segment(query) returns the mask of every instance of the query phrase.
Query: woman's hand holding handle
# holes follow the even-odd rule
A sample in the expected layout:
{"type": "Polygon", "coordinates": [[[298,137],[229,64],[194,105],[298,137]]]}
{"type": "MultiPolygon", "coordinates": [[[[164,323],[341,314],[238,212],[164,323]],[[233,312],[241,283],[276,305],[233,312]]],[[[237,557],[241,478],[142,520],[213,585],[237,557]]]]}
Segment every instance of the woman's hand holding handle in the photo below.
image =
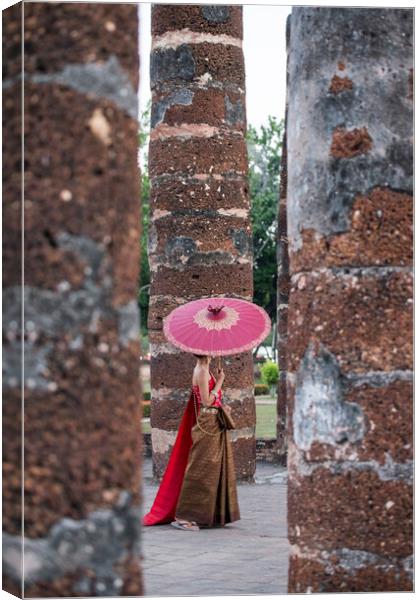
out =
{"type": "Polygon", "coordinates": [[[217,377],[215,385],[211,393],[212,394],[214,394],[217,399],[217,395],[221,388],[225,377],[223,369],[218,369],[218,377],[217,377]]]}
{"type": "Polygon", "coordinates": [[[218,384],[220,381],[220,387],[223,383],[225,378],[225,376],[223,368],[219,368],[221,369],[218,369],[218,376],[217,380],[218,384]]]}

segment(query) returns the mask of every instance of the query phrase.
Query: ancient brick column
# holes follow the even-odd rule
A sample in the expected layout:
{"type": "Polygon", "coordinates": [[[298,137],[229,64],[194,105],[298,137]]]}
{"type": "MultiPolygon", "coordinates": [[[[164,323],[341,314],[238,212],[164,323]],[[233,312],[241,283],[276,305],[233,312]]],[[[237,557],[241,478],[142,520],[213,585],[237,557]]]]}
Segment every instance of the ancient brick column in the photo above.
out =
{"type": "Polygon", "coordinates": [[[412,590],[412,254],[413,18],[412,9],[324,8],[293,8],[291,22],[288,127],[288,222],[291,283],[288,316],[289,374],[288,466],[289,470],[288,516],[289,538],[292,546],[289,575],[289,592],[389,591],[412,590]]]}
{"type": "MultiPolygon", "coordinates": [[[[280,195],[278,209],[277,270],[277,341],[279,376],[277,391],[277,424],[276,428],[277,440],[277,453],[281,462],[285,465],[287,458],[286,423],[287,411],[287,314],[290,282],[289,277],[289,264],[287,230],[287,125],[288,103],[287,97],[288,83],[288,55],[285,78],[286,82],[286,100],[280,171],[280,195]]],[[[290,14],[286,22],[286,49],[288,54],[290,38],[290,14]]]]}
{"type": "Polygon", "coordinates": [[[4,346],[3,350],[4,498],[3,572],[7,591],[20,595],[22,575],[25,596],[142,595],[142,585],[139,560],[140,500],[140,464],[139,357],[137,291],[139,260],[139,197],[137,95],[139,66],[137,5],[132,4],[38,3],[14,6],[4,13],[5,41],[4,119],[5,129],[5,173],[3,290],[4,346]],[[24,113],[24,163],[21,154],[21,39],[22,17],[24,21],[25,80],[24,113]],[[22,459],[19,416],[21,405],[23,392],[24,490],[18,469],[22,459]],[[20,263],[21,217],[24,221],[24,284],[22,288],[20,263]],[[23,366],[21,360],[20,299],[24,299],[23,366]],[[21,165],[24,169],[24,215],[20,195],[21,165]],[[25,536],[23,572],[21,561],[21,533],[25,536]],[[22,492],[24,521],[21,529],[22,492]]]}
{"type": "MultiPolygon", "coordinates": [[[[149,257],[151,273],[151,291],[149,317],[149,332],[151,347],[151,420],[154,470],[155,476],[161,476],[167,463],[191,386],[192,370],[196,360],[192,355],[179,351],[165,340],[162,331],[162,320],[173,308],[190,300],[213,295],[227,295],[252,300],[252,246],[247,179],[247,153],[244,135],[246,129],[244,61],[242,47],[242,8],[237,6],[156,5],[152,8],[152,43],[151,66],[152,114],[149,162],[151,183],[151,219],[149,241],[149,257]]],[[[225,401],[230,404],[238,426],[232,436],[237,477],[252,478],[255,468],[255,406],[253,394],[252,356],[249,352],[224,359],[225,374],[225,401]]],[[[217,370],[214,360],[210,368],[217,370]]]]}
{"type": "Polygon", "coordinates": [[[21,345],[22,317],[21,287],[22,273],[22,176],[22,81],[19,76],[22,63],[22,33],[21,29],[23,4],[19,3],[2,11],[3,36],[2,41],[3,60],[2,121],[3,128],[2,147],[3,168],[2,175],[2,268],[3,296],[2,315],[3,319],[2,366],[3,371],[2,384],[2,442],[3,460],[2,465],[3,491],[3,568],[2,589],[23,598],[23,587],[20,573],[13,579],[7,569],[7,533],[13,533],[15,543],[13,549],[17,563],[21,563],[23,554],[22,523],[22,434],[23,412],[21,393],[21,362],[19,352],[21,345]],[[7,301],[8,289],[17,291],[13,297],[14,307],[7,301]]]}

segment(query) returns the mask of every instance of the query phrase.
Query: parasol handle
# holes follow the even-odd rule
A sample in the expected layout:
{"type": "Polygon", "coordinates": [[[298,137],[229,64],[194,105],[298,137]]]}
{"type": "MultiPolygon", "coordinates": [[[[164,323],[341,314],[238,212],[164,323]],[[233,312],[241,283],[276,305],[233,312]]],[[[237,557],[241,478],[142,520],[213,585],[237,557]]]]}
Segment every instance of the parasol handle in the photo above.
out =
{"type": "Polygon", "coordinates": [[[221,361],[221,357],[219,354],[218,359],[218,369],[221,369],[222,367],[221,361]]]}

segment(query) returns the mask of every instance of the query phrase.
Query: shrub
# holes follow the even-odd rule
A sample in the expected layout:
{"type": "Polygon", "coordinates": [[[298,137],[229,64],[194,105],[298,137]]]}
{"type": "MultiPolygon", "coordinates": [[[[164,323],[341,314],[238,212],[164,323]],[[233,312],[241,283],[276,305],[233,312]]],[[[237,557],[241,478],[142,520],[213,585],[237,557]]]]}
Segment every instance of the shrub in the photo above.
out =
{"type": "Polygon", "coordinates": [[[256,396],[261,395],[265,395],[269,393],[269,387],[265,384],[256,384],[254,387],[254,393],[256,396]]]}
{"type": "Polygon", "coordinates": [[[150,417],[150,403],[143,403],[143,418],[147,418],[150,417]]]}
{"type": "Polygon", "coordinates": [[[146,401],[150,401],[151,397],[151,395],[150,391],[144,391],[143,394],[143,400],[146,401]]]}
{"type": "Polygon", "coordinates": [[[267,360],[261,367],[261,373],[263,381],[270,387],[276,386],[278,379],[279,375],[279,371],[278,366],[275,362],[267,360]]]}

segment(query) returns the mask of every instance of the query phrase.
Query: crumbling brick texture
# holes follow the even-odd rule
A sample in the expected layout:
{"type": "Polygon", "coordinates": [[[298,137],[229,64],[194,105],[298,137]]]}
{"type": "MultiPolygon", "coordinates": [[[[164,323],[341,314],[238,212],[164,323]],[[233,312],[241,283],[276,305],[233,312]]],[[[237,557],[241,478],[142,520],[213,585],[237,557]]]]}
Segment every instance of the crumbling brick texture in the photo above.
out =
{"type": "MultiPolygon", "coordinates": [[[[129,495],[133,511],[140,507],[141,447],[137,289],[139,273],[139,216],[140,176],[137,163],[138,125],[135,102],[139,77],[137,5],[122,4],[55,3],[42,2],[18,4],[4,12],[4,99],[3,103],[5,176],[3,212],[4,338],[3,354],[5,363],[3,407],[4,446],[3,481],[4,489],[3,528],[11,536],[21,534],[21,392],[20,337],[23,333],[25,348],[24,413],[24,538],[35,541],[47,537],[55,525],[65,518],[81,521],[97,510],[114,508],[122,494],[129,495]],[[20,53],[22,18],[25,32],[25,107],[20,106],[22,57],[20,53]],[[22,215],[24,220],[24,290],[21,286],[20,253],[22,215]],[[22,333],[19,329],[21,295],[25,302],[25,325],[22,333]],[[23,216],[20,196],[21,166],[24,174],[25,200],[23,216]],[[25,156],[21,157],[22,108],[24,112],[25,156]]],[[[80,574],[72,571],[52,578],[33,580],[24,587],[26,596],[79,595],[75,586],[80,574]]],[[[138,534],[133,528],[132,543],[125,548],[127,569],[119,565],[120,593],[142,595],[141,572],[132,565],[138,534]]]]}
{"type": "Polygon", "coordinates": [[[288,590],[293,593],[408,591],[413,590],[413,524],[412,520],[413,438],[413,184],[412,62],[413,10],[403,9],[293,7],[291,20],[288,131],[288,221],[290,284],[287,327],[288,528],[291,547],[288,590]]]}
{"type": "MultiPolygon", "coordinates": [[[[247,166],[244,56],[242,49],[242,8],[238,6],[167,5],[152,6],[152,50],[151,54],[152,124],[149,158],[151,185],[151,222],[149,232],[149,256],[151,275],[149,322],[151,349],[151,415],[154,473],[158,479],[164,472],[191,386],[192,371],[196,358],[179,350],[165,340],[162,331],[163,318],[178,305],[205,296],[226,295],[252,300],[252,234],[250,225],[247,166]]],[[[252,359],[249,353],[225,358],[225,401],[231,403],[233,413],[243,432],[233,443],[236,474],[239,479],[249,479],[255,471],[255,440],[248,432],[255,424],[252,359]],[[243,387],[247,394],[238,394],[243,387]]]]}

